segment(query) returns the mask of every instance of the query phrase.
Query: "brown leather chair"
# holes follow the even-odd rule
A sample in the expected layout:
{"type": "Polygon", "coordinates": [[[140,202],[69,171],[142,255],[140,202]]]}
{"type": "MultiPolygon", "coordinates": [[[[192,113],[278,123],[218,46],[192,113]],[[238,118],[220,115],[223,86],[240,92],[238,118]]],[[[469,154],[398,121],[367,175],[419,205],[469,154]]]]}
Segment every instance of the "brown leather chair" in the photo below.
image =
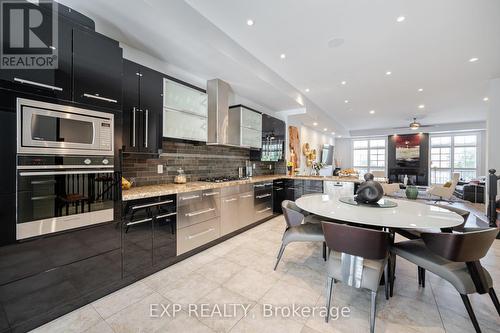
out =
{"type": "MultiPolygon", "coordinates": [[[[438,233],[442,231],[446,231],[465,232],[468,230],[465,225],[470,215],[469,211],[462,209],[449,205],[431,204],[431,205],[454,212],[461,216],[463,219],[463,223],[448,230],[432,229],[397,229],[395,232],[411,240],[420,239],[422,234],[423,233],[428,232],[426,233],[433,232],[438,233]]],[[[425,269],[418,267],[418,281],[419,285],[425,288],[425,269]]],[[[394,265],[393,268],[394,271],[394,265]]]]}
{"type": "MultiPolygon", "coordinates": [[[[376,298],[378,289],[383,272],[385,276],[385,281],[389,281],[388,260],[390,234],[387,232],[342,224],[327,222],[323,222],[322,226],[329,252],[327,263],[327,279],[326,304],[328,313],[325,319],[328,323],[333,286],[333,283],[338,281],[345,282],[342,272],[342,253],[358,256],[363,258],[363,268],[360,288],[371,289],[370,333],[374,333],[376,310],[376,298]]],[[[388,299],[388,283],[386,283],[385,294],[388,299]]]]}
{"type": "MultiPolygon", "coordinates": [[[[391,249],[391,256],[395,257],[397,255],[415,264],[423,269],[430,271],[451,283],[459,292],[476,332],[480,332],[480,328],[467,295],[475,293],[484,294],[488,292],[500,317],[500,305],[493,287],[493,282],[490,275],[486,269],[482,267],[480,261],[487,253],[498,233],[498,229],[494,228],[481,230],[463,233],[421,233],[422,239],[405,241],[394,244],[391,249]]],[[[391,285],[393,280],[392,274],[391,285]]]]}

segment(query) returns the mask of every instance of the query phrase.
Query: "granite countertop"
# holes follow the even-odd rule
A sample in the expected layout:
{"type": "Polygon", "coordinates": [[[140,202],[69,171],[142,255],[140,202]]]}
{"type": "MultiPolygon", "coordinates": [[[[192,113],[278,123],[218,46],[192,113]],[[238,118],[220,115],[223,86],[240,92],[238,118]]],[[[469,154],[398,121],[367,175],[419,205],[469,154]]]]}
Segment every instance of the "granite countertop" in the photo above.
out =
{"type": "Polygon", "coordinates": [[[201,181],[189,182],[185,184],[176,184],[172,183],[164,184],[133,187],[131,189],[122,191],[122,200],[125,201],[152,197],[175,194],[194,191],[203,190],[226,187],[244,184],[249,184],[267,181],[272,181],[278,179],[318,180],[329,181],[361,182],[357,177],[344,177],[328,176],[324,177],[316,176],[298,176],[276,175],[270,175],[268,176],[256,176],[248,179],[232,181],[220,183],[200,182],[201,181]]]}

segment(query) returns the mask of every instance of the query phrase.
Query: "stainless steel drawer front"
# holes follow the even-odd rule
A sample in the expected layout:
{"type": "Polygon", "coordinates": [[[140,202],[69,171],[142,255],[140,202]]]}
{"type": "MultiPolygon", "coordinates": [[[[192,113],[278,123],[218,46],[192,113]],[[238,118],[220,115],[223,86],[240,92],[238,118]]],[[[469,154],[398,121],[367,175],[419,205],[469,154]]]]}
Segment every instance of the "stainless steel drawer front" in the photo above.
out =
{"type": "Polygon", "coordinates": [[[178,205],[177,214],[178,212],[177,228],[180,229],[215,218],[220,216],[220,203],[221,199],[219,190],[206,190],[180,194],[178,196],[178,205]]]}
{"type": "Polygon", "coordinates": [[[200,223],[178,230],[177,237],[177,253],[178,255],[189,251],[212,241],[220,237],[220,223],[219,218],[216,218],[200,223]]]}

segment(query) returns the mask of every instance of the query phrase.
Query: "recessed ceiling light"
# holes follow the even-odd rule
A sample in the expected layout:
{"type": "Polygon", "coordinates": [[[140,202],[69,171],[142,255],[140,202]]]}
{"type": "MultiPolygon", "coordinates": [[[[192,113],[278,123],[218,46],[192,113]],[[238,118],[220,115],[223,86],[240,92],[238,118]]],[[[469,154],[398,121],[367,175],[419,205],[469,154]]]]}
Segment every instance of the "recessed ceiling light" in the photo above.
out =
{"type": "Polygon", "coordinates": [[[375,110],[370,110],[369,113],[371,114],[375,114],[375,110]]]}
{"type": "Polygon", "coordinates": [[[349,100],[345,99],[347,100],[344,100],[344,103],[347,104],[349,103],[349,100]]]}
{"type": "Polygon", "coordinates": [[[319,123],[315,122],[314,121],[313,126],[317,126],[318,124],[319,123]]]}
{"type": "Polygon", "coordinates": [[[486,102],[490,100],[489,99],[488,97],[484,97],[483,100],[484,101],[486,102]]]}
{"type": "Polygon", "coordinates": [[[343,85],[346,85],[348,83],[345,81],[341,81],[342,86],[343,85]]]}
{"type": "Polygon", "coordinates": [[[254,21],[252,19],[248,19],[246,23],[247,23],[248,26],[253,26],[254,25],[254,21]]]}
{"type": "Polygon", "coordinates": [[[342,135],[338,135],[338,138],[342,138],[342,135]]]}
{"type": "Polygon", "coordinates": [[[388,76],[392,74],[392,72],[391,71],[387,71],[385,74],[388,76]]]}
{"type": "Polygon", "coordinates": [[[479,60],[479,58],[475,57],[471,58],[470,57],[469,62],[475,62],[479,60]]]}
{"type": "Polygon", "coordinates": [[[423,88],[419,88],[418,90],[419,92],[423,92],[423,88]]]}
{"type": "Polygon", "coordinates": [[[286,57],[286,53],[285,55],[284,53],[280,55],[281,60],[282,59],[285,59],[286,57]]]}
{"type": "Polygon", "coordinates": [[[397,17],[396,21],[399,23],[403,22],[405,19],[405,17],[404,16],[401,16],[397,17]]]}
{"type": "Polygon", "coordinates": [[[326,132],[326,131],[329,129],[325,128],[322,130],[326,132]]]}
{"type": "Polygon", "coordinates": [[[332,135],[335,135],[335,132],[331,132],[332,135]]]}
{"type": "Polygon", "coordinates": [[[424,109],[425,107],[426,106],[422,104],[417,107],[420,109],[424,109]]]}
{"type": "Polygon", "coordinates": [[[311,89],[307,88],[306,87],[305,92],[310,92],[310,90],[311,89]]]}

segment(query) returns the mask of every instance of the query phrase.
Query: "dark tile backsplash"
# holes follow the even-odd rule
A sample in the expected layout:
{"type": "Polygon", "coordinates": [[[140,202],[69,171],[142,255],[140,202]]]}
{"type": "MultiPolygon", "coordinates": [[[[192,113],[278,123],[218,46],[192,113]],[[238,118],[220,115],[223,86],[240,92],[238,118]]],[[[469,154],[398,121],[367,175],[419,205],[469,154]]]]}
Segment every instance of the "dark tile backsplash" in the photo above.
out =
{"type": "MultiPolygon", "coordinates": [[[[235,147],[217,146],[212,146],[199,142],[191,142],[171,140],[163,140],[163,152],[159,158],[146,159],[134,154],[124,154],[123,163],[123,176],[128,179],[134,178],[137,186],[167,183],[172,183],[178,169],[182,167],[187,177],[188,181],[196,181],[202,178],[225,176],[238,176],[238,167],[245,167],[245,163],[249,158],[249,150],[235,147]],[[163,174],[157,174],[157,165],[163,164],[163,174]]],[[[286,174],[286,167],[285,162],[263,162],[251,161],[255,164],[254,175],[282,174],[286,174]]]]}

